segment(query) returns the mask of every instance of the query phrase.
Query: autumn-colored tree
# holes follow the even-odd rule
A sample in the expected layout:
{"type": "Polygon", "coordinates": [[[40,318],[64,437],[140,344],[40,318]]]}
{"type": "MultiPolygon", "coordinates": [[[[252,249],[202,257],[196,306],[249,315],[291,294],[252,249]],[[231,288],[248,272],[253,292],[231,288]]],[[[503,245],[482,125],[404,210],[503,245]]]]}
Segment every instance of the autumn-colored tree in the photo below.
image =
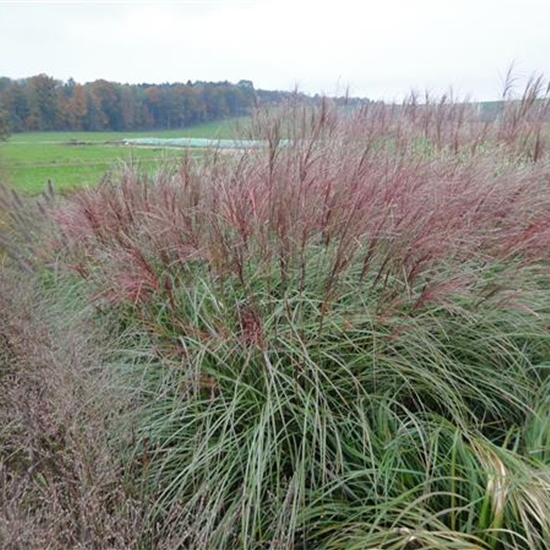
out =
{"type": "Polygon", "coordinates": [[[62,116],[66,129],[73,130],[83,130],[87,111],[87,105],[84,87],[80,84],[76,83],[73,79],[69,79],[63,86],[62,92],[59,96],[58,102],[59,110],[62,116]]]}

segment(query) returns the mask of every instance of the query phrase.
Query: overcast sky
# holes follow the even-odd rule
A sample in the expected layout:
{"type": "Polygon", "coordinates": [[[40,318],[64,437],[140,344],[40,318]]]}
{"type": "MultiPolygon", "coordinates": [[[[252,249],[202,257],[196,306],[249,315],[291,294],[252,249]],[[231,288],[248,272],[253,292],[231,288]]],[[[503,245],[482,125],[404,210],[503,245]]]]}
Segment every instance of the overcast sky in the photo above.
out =
{"type": "Polygon", "coordinates": [[[343,93],[348,86],[352,95],[387,100],[398,99],[412,89],[440,94],[450,87],[461,97],[468,95],[476,99],[495,99],[502,91],[502,78],[512,62],[517,78],[524,78],[535,72],[550,76],[550,1],[421,0],[295,0],[140,2],[28,2],[18,0],[13,2],[0,2],[0,76],[18,78],[43,73],[66,81],[70,76],[80,83],[102,78],[118,82],[139,83],[185,82],[189,80],[222,81],[252,80],[257,88],[290,90],[296,87],[307,93],[343,93]]]}

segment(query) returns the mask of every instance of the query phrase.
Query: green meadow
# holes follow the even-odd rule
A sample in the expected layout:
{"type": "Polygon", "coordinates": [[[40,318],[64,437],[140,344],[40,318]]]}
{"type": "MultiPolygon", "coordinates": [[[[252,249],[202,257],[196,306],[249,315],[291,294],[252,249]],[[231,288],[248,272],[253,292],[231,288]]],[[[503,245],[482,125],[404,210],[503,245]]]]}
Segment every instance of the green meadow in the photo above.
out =
{"type": "Polygon", "coordinates": [[[246,122],[245,118],[211,122],[184,129],[140,132],[43,132],[21,133],[12,135],[7,142],[0,144],[0,164],[3,181],[25,194],[39,194],[50,179],[55,190],[63,190],[98,183],[106,172],[116,170],[122,163],[136,165],[147,171],[153,171],[166,161],[178,161],[182,155],[182,150],[173,148],[132,146],[124,144],[123,139],[147,137],[169,138],[188,137],[223,139],[232,137],[240,125],[246,122]]]}

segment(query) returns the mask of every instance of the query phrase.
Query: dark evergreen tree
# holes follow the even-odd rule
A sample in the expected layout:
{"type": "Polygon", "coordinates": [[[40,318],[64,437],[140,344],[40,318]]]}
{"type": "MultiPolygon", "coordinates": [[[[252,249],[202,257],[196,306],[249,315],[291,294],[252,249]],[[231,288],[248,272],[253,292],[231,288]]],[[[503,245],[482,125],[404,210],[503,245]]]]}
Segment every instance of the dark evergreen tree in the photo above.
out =
{"type": "Polygon", "coordinates": [[[7,111],[0,109],[0,141],[5,141],[9,137],[10,133],[10,128],[7,111]]]}

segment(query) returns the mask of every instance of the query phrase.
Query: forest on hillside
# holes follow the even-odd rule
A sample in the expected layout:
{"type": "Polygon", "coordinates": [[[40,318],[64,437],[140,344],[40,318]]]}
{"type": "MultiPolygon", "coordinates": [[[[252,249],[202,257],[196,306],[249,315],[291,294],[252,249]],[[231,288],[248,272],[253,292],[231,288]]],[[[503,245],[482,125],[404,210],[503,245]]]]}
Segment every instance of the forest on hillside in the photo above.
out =
{"type": "MultiPolygon", "coordinates": [[[[10,132],[64,130],[87,131],[99,131],[106,130],[119,131],[179,128],[208,121],[248,114],[253,107],[260,105],[275,105],[296,94],[303,102],[314,103],[320,100],[319,96],[312,97],[298,92],[276,91],[256,89],[250,80],[241,80],[236,84],[228,82],[200,82],[149,84],[122,84],[101,79],[82,84],[70,79],[65,82],[44,74],[40,74],[27,78],[14,80],[6,77],[0,77],[0,111],[10,132]]],[[[337,102],[357,103],[364,100],[356,98],[335,98],[337,102]]]]}

